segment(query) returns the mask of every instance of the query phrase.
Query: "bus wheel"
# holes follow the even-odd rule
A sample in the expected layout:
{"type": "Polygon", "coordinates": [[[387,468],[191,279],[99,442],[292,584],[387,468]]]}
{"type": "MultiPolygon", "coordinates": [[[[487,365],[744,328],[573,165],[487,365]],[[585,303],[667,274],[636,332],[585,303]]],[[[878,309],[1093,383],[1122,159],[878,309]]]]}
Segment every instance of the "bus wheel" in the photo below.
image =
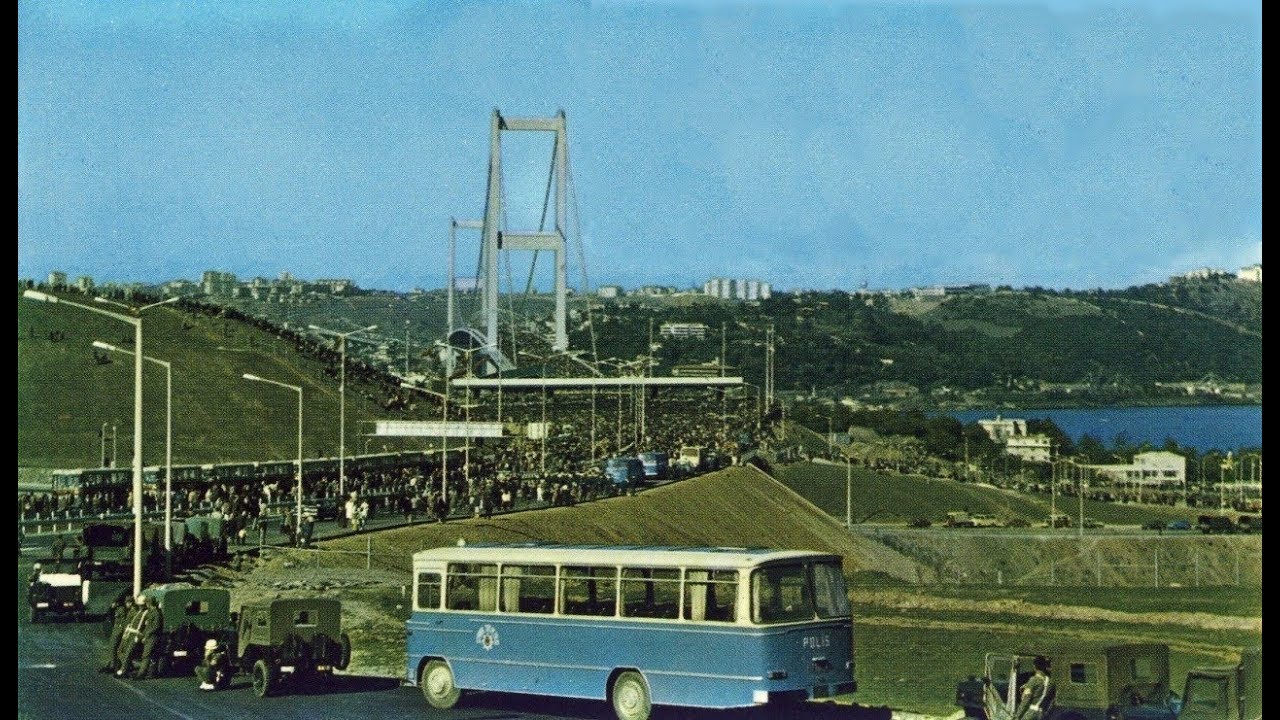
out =
{"type": "Polygon", "coordinates": [[[651,702],[647,685],[642,675],[634,671],[626,671],[619,674],[613,683],[612,692],[612,704],[616,715],[619,720],[647,720],[650,714],[651,702]]]}
{"type": "Polygon", "coordinates": [[[455,684],[452,671],[448,664],[439,660],[431,660],[424,666],[419,679],[419,683],[426,701],[433,707],[439,709],[449,709],[455,706],[460,699],[461,691],[455,684]]]}

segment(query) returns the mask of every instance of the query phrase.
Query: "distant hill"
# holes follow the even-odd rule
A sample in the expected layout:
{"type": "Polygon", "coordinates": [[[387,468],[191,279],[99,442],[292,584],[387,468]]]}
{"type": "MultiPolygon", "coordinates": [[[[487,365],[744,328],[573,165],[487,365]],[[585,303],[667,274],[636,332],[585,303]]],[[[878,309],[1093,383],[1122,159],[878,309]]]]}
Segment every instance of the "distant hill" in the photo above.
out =
{"type": "MultiPolygon", "coordinates": [[[[297,457],[295,393],[242,379],[245,372],[304,387],[304,453],[309,457],[338,454],[338,383],[322,363],[299,354],[291,344],[251,324],[164,307],[151,310],[144,319],[144,354],[173,363],[174,463],[200,463],[297,457]]],[[[98,467],[100,446],[99,431],[104,423],[117,425],[119,464],[131,464],[133,408],[131,356],[96,351],[90,344],[97,339],[132,350],[133,330],[123,323],[60,304],[47,304],[18,297],[18,465],[44,467],[98,467]]],[[[165,379],[163,368],[147,362],[144,368],[144,462],[149,465],[164,463],[165,379]]],[[[388,416],[373,400],[378,393],[349,377],[347,400],[348,452],[362,450],[361,421],[388,416]]],[[[85,303],[85,296],[68,295],[69,299],[85,303]]]]}
{"type": "MultiPolygon", "coordinates": [[[[703,303],[678,306],[607,304],[596,313],[595,340],[600,356],[634,357],[646,353],[650,321],[657,330],[665,322],[700,322],[708,328],[704,338],[670,339],[656,334],[659,373],[677,365],[718,360],[721,352],[721,327],[725,327],[725,355],[731,371],[749,378],[763,378],[765,329],[772,325],[777,330],[776,383],[779,390],[874,396],[907,403],[955,400],[970,391],[1038,394],[1050,401],[1109,403],[1151,399],[1159,393],[1153,383],[1196,380],[1211,374],[1224,382],[1261,384],[1261,325],[1250,320],[1252,310],[1232,310],[1236,298],[1242,307],[1252,307],[1260,288],[1239,283],[1215,289],[1215,300],[1175,305],[1179,297],[1147,299],[1142,291],[1063,292],[1038,290],[956,294],[926,302],[894,301],[879,295],[863,297],[842,292],[816,292],[777,296],[755,304],[703,303]]],[[[587,329],[579,327],[571,340],[576,347],[591,347],[587,329]]]]}

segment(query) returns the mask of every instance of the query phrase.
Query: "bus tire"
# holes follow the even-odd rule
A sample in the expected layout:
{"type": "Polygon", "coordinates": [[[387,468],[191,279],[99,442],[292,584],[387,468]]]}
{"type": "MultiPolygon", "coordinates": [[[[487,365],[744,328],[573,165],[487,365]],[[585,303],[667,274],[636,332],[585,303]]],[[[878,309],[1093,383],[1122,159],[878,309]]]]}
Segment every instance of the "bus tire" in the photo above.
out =
{"type": "Polygon", "coordinates": [[[635,671],[623,671],[615,678],[611,690],[611,702],[618,720],[648,720],[651,710],[651,699],[647,684],[642,674],[635,671]]]}
{"type": "Polygon", "coordinates": [[[462,691],[456,686],[454,676],[450,667],[447,663],[441,660],[431,660],[424,666],[419,678],[419,685],[428,704],[437,709],[451,709],[458,703],[462,691]]]}
{"type": "Polygon", "coordinates": [[[260,698],[272,695],[277,688],[277,681],[275,668],[264,659],[259,659],[253,664],[251,672],[252,684],[255,695],[260,698]]]}

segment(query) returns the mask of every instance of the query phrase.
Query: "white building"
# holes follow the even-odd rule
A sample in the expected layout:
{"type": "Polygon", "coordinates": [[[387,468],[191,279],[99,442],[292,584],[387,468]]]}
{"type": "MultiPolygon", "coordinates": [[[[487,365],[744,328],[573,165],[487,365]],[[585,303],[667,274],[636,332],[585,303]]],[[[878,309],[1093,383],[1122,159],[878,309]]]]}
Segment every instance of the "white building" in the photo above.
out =
{"type": "Polygon", "coordinates": [[[606,299],[616,299],[622,295],[622,287],[615,285],[602,285],[597,288],[597,293],[598,297],[606,299]]]}
{"type": "Polygon", "coordinates": [[[1005,419],[998,415],[995,419],[978,420],[978,423],[992,441],[998,444],[1004,444],[1008,438],[1018,436],[1025,436],[1027,432],[1026,419],[1005,419]]]}
{"type": "Polygon", "coordinates": [[[1255,264],[1247,266],[1241,268],[1237,274],[1239,281],[1262,283],[1262,264],[1255,264]]]}
{"type": "Polygon", "coordinates": [[[1049,436],[1041,434],[1023,435],[1009,437],[1005,443],[1006,453],[1031,462],[1050,462],[1052,458],[1052,441],[1049,436]]]}
{"type": "Polygon", "coordinates": [[[1186,458],[1181,455],[1166,451],[1152,451],[1136,454],[1132,463],[1126,464],[1086,465],[1097,473],[1109,478],[1115,483],[1137,486],[1152,487],[1181,488],[1186,478],[1186,458]]]}
{"type": "Polygon", "coordinates": [[[708,327],[702,323],[668,323],[660,324],[659,333],[660,337],[683,339],[689,338],[704,339],[708,331],[708,327]]]}

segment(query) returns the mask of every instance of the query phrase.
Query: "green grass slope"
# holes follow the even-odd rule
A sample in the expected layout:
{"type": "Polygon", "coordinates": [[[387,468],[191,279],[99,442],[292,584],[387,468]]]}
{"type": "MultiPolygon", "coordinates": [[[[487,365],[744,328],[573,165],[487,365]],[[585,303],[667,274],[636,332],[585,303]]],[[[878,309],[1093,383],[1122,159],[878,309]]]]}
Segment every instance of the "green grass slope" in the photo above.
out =
{"type": "MultiPolygon", "coordinates": [[[[630,497],[619,497],[572,507],[558,508],[442,524],[426,524],[372,534],[373,553],[408,570],[413,551],[455,543],[460,539],[470,542],[513,542],[536,541],[591,544],[758,547],[817,550],[839,554],[845,559],[845,571],[878,570],[912,582],[915,578],[915,563],[878,543],[849,533],[837,521],[760,470],[748,467],[735,467],[655,489],[630,497]]],[[[366,537],[337,540],[329,544],[339,549],[364,552],[366,537]]]]}
{"type": "MultiPolygon", "coordinates": [[[[891,474],[853,467],[852,500],[854,521],[905,522],[922,517],[936,523],[942,521],[950,511],[990,514],[1004,520],[1021,519],[1036,524],[1046,523],[1050,508],[1050,498],[1026,495],[989,486],[926,478],[921,476],[891,474]]],[[[777,476],[780,481],[832,515],[843,519],[845,511],[846,471],[844,466],[815,463],[798,463],[779,468],[777,476]]],[[[1193,509],[1153,505],[1125,505],[1086,500],[1085,515],[1108,525],[1140,525],[1149,520],[1195,519],[1197,512],[1193,509]]],[[[1076,518],[1077,502],[1074,497],[1059,497],[1059,510],[1076,518]]]]}
{"type": "MultiPolygon", "coordinates": [[[[169,306],[149,310],[144,319],[144,354],[173,363],[174,463],[201,463],[297,457],[296,395],[293,391],[241,379],[244,372],[304,387],[304,452],[308,457],[338,454],[338,383],[324,374],[322,364],[296,354],[291,345],[242,322],[188,314],[169,306]]],[[[99,429],[104,422],[118,425],[120,464],[131,463],[133,410],[132,357],[112,352],[110,364],[97,364],[91,343],[97,339],[132,350],[134,330],[124,323],[63,304],[48,304],[18,297],[18,465],[33,467],[96,467],[99,463],[99,429]]],[[[144,367],[144,461],[149,465],[164,463],[165,377],[163,368],[148,362],[144,367]]],[[[362,396],[361,387],[349,385],[347,396],[348,452],[362,449],[360,421],[383,416],[376,406],[362,396]]],[[[69,294],[68,299],[85,303],[89,298],[69,294]]]]}

